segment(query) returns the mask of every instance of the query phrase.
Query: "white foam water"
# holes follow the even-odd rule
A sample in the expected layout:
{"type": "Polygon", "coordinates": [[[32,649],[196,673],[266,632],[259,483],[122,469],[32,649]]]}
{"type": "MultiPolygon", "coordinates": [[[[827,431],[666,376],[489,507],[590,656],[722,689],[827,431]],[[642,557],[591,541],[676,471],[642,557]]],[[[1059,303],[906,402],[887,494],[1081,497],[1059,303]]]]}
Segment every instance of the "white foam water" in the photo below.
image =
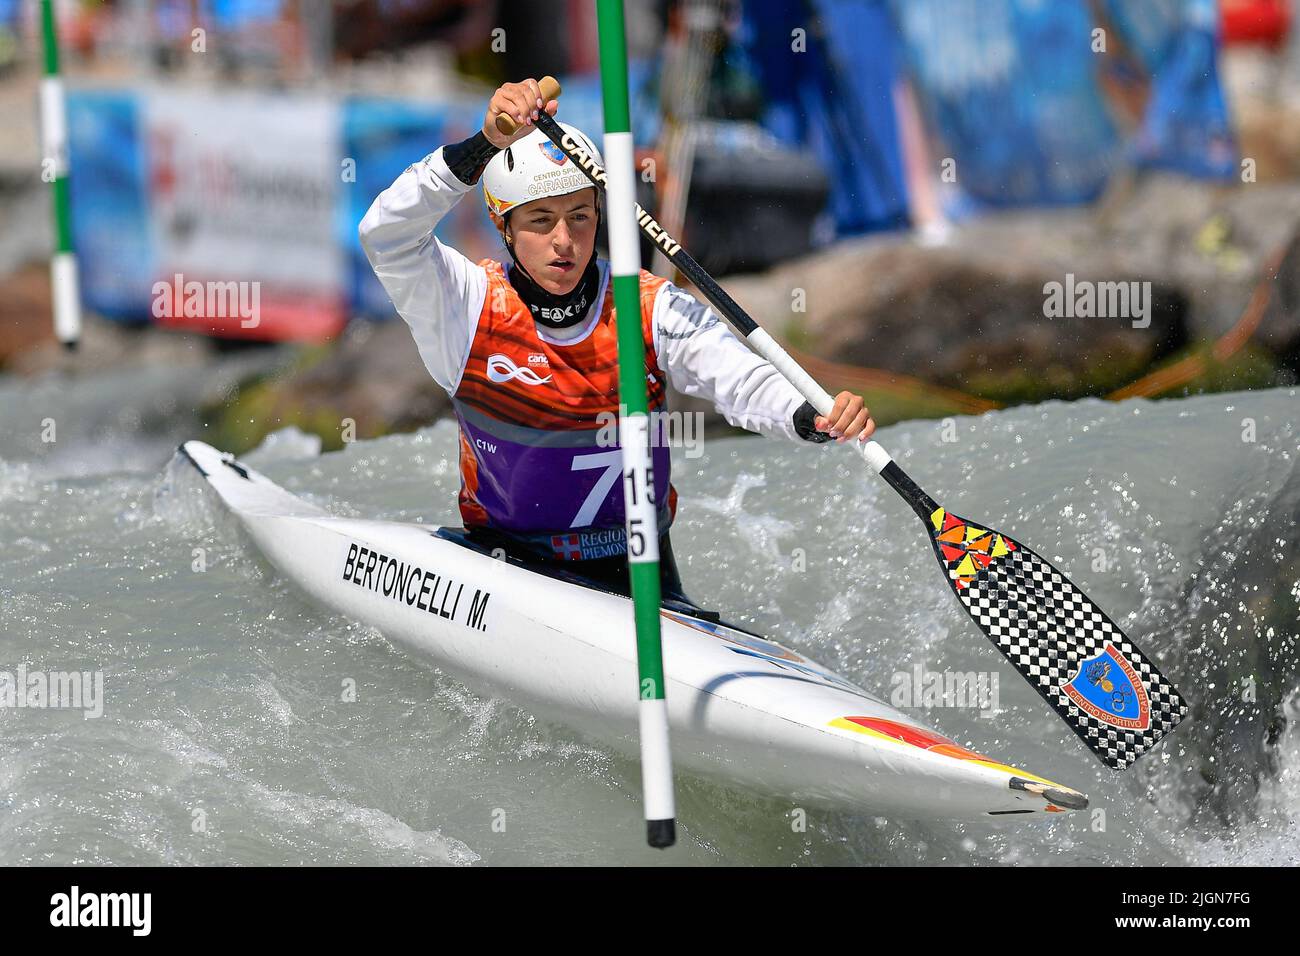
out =
{"type": "MultiPolygon", "coordinates": [[[[1193,705],[1190,717],[1168,742],[1123,775],[1104,769],[992,648],[949,595],[918,520],[849,450],[756,439],[706,440],[703,457],[676,464],[681,503],[672,538],[689,594],[732,620],[786,642],[882,697],[913,668],[997,675],[998,707],[916,707],[916,718],[966,745],[1089,792],[1092,808],[1054,818],[957,825],[882,819],[870,812],[806,810],[804,829],[794,826],[790,801],[684,776],[678,782],[681,844],[668,855],[644,848],[636,764],[406,655],[376,631],[314,605],[263,561],[189,467],[138,441],[86,434],[87,457],[65,445],[51,464],[31,442],[0,444],[0,666],[103,672],[105,714],[0,708],[0,864],[87,863],[550,865],[575,864],[1145,864],[1295,862],[1297,854],[1300,547],[1295,389],[1161,401],[1051,403],[958,420],[953,431],[934,421],[884,428],[879,440],[941,504],[1016,536],[1056,563],[1151,654],[1193,705]]],[[[359,442],[324,456],[311,436],[281,432],[245,458],[285,487],[338,514],[456,524],[456,430],[444,423],[411,435],[359,442]]],[[[93,380],[76,385],[81,406],[96,404],[93,380]]]]}

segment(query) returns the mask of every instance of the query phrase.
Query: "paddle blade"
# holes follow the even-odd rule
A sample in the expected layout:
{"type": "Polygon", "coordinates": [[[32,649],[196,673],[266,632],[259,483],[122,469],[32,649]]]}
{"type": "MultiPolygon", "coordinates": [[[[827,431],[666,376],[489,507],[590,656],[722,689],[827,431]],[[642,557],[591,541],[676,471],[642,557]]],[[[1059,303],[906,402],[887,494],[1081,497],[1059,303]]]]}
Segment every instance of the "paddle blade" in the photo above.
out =
{"type": "Polygon", "coordinates": [[[1041,556],[1003,534],[938,508],[928,517],[933,547],[950,584],[978,626],[1104,763],[1122,771],[1176,727],[1189,709],[1177,690],[1113,622],[1084,593],[1041,556]]]}

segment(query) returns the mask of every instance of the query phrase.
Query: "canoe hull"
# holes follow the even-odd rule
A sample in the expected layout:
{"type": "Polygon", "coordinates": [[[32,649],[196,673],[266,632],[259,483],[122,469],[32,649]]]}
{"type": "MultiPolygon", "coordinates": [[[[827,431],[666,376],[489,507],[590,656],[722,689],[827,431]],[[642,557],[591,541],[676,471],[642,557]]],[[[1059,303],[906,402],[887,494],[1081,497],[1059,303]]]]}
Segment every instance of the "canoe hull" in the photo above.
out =
{"type": "MultiPolygon", "coordinates": [[[[423,525],[333,517],[202,442],[186,442],[180,450],[205,476],[271,564],[315,599],[349,618],[366,623],[477,688],[490,688],[517,704],[630,754],[637,753],[637,677],[631,601],[622,596],[550,577],[464,546],[423,525]]],[[[986,818],[991,815],[1055,812],[1087,802],[1072,790],[965,750],[804,656],[746,632],[670,610],[662,611],[662,629],[673,756],[676,766],[792,800],[905,818],[986,818]]]]}

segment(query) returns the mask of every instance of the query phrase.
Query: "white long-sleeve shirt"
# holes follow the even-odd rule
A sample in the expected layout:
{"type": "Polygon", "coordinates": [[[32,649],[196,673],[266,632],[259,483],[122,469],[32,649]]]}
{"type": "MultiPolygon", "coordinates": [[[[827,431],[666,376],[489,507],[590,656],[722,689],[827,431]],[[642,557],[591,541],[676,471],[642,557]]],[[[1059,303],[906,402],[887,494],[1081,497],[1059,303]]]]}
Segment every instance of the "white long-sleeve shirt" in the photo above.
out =
{"type": "MultiPolygon", "coordinates": [[[[432,377],[452,395],[457,391],[487,292],[487,271],[432,235],[437,224],[473,186],[462,183],[448,168],[440,149],[407,169],[373,203],[359,227],[361,243],[374,270],[402,318],[408,323],[423,361],[432,377]]],[[[678,392],[710,400],[731,425],[766,434],[798,439],[792,417],[804,399],[772,365],[745,346],[708,306],[669,282],[662,287],[655,300],[653,319],[654,344],[659,365],[678,392]]],[[[609,279],[609,263],[600,259],[601,287],[582,323],[565,330],[538,329],[539,335],[557,344],[581,336],[598,318],[609,279]]]]}

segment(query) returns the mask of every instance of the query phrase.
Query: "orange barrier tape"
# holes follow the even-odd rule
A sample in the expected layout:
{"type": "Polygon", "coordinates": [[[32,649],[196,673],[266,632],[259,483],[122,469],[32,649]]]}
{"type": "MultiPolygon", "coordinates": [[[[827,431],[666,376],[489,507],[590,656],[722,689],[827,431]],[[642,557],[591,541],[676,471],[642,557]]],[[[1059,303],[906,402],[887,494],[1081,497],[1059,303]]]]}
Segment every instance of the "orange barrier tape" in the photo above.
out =
{"type": "MultiPolygon", "coordinates": [[[[1246,307],[1236,323],[1214,343],[1208,352],[1215,362],[1224,362],[1242,348],[1258,329],[1272,294],[1273,286],[1289,246],[1284,244],[1269,260],[1259,281],[1256,285],[1246,307]]],[[[1204,354],[1194,354],[1162,369],[1157,370],[1107,395],[1107,400],[1118,401],[1135,397],[1153,397],[1185,384],[1208,370],[1210,365],[1204,354]]]]}
{"type": "Polygon", "coordinates": [[[937,386],[918,378],[890,371],[836,363],[803,353],[785,345],[786,351],[818,381],[834,383],[838,386],[859,392],[870,389],[881,391],[907,398],[939,399],[951,405],[960,413],[976,415],[1002,407],[1000,403],[972,396],[958,391],[937,386]]]}

